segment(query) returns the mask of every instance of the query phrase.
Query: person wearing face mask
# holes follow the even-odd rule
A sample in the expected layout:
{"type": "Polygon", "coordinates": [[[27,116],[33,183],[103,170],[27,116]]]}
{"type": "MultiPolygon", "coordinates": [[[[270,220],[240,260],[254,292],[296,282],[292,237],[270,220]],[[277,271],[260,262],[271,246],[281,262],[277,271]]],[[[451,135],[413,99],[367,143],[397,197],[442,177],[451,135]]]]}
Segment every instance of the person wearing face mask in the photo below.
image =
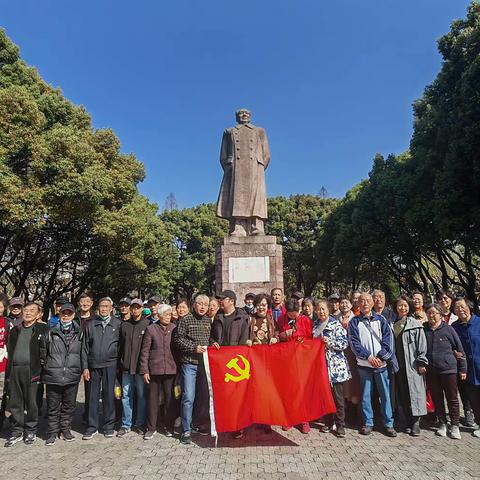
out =
{"type": "Polygon", "coordinates": [[[243,308],[246,313],[250,316],[254,314],[254,310],[255,310],[254,304],[255,294],[253,293],[248,293],[245,295],[244,302],[244,306],[243,308]]]}
{"type": "Polygon", "coordinates": [[[55,444],[58,434],[64,440],[69,442],[75,439],[71,432],[71,424],[76,405],[76,400],[80,378],[82,373],[81,364],[81,354],[83,334],[79,325],[74,321],[75,309],[72,304],[67,303],[62,305],[59,311],[59,323],[53,327],[43,339],[41,346],[42,381],[46,386],[46,393],[48,412],[48,424],[46,445],[51,446],[55,444]]]}
{"type": "Polygon", "coordinates": [[[329,306],[326,300],[316,300],[314,306],[316,318],[313,325],[313,338],[319,338],[323,341],[325,348],[325,352],[332,393],[336,407],[336,413],[328,415],[325,419],[325,424],[322,428],[323,433],[328,433],[335,424],[337,437],[341,438],[345,438],[345,410],[344,385],[351,377],[347,360],[343,352],[348,346],[347,332],[341,324],[339,320],[329,314],[329,306]]]}

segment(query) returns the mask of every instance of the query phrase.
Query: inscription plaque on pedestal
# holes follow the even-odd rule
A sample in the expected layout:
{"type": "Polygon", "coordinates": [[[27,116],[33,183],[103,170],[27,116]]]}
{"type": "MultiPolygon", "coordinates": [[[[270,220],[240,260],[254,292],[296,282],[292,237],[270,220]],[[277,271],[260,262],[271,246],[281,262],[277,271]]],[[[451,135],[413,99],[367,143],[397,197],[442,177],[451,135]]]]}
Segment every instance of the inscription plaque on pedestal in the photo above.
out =
{"type": "Polygon", "coordinates": [[[270,267],[269,256],[264,257],[237,257],[229,258],[229,282],[234,283],[257,282],[270,282],[270,267]]]}

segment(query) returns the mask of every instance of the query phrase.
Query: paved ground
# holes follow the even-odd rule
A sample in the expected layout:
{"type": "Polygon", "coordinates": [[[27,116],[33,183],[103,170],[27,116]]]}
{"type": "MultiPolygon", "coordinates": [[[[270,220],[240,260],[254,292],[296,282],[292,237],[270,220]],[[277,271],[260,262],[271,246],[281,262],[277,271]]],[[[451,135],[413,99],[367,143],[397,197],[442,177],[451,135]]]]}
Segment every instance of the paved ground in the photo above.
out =
{"type": "MultiPolygon", "coordinates": [[[[212,438],[199,436],[191,446],[180,445],[177,439],[167,438],[158,433],[149,443],[133,433],[122,439],[116,438],[107,439],[99,434],[91,441],[82,441],[78,433],[76,442],[68,443],[58,440],[53,447],[44,447],[44,441],[39,439],[30,448],[20,443],[9,449],[0,448],[0,478],[9,480],[48,479],[143,480],[199,479],[203,480],[256,479],[313,479],[333,477],[351,479],[461,479],[480,478],[480,441],[465,431],[461,441],[436,437],[432,431],[424,430],[421,437],[413,438],[402,433],[395,439],[390,439],[376,431],[369,437],[363,437],[349,428],[345,439],[338,439],[331,434],[321,433],[315,426],[307,436],[294,429],[286,433],[275,427],[273,434],[266,434],[260,429],[253,427],[247,430],[243,440],[234,440],[225,434],[220,436],[218,449],[212,438]]],[[[74,428],[77,433],[83,431],[77,415],[74,428]]],[[[6,437],[7,431],[2,431],[2,437],[6,437]]]]}

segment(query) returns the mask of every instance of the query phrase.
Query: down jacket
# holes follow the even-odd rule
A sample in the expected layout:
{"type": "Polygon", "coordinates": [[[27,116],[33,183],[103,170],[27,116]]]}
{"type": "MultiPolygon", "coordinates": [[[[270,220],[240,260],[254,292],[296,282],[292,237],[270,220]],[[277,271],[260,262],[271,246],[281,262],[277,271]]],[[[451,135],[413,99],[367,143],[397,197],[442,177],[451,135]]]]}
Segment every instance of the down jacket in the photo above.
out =
{"type": "Polygon", "coordinates": [[[81,357],[83,333],[77,323],[73,321],[72,325],[73,333],[68,343],[61,329],[59,324],[52,328],[42,339],[40,345],[40,361],[43,368],[41,379],[43,383],[63,386],[78,383],[80,379],[82,371],[81,364],[81,357]]]}

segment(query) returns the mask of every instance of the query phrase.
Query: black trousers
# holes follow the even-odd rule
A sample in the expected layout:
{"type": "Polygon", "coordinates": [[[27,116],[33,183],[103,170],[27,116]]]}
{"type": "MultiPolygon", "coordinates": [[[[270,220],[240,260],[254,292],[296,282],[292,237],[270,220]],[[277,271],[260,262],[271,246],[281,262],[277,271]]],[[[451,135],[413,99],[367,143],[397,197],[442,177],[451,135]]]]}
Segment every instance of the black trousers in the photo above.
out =
{"type": "Polygon", "coordinates": [[[427,384],[430,390],[435,407],[435,411],[441,423],[447,424],[444,396],[445,396],[452,425],[459,426],[460,411],[459,406],[457,380],[457,374],[442,374],[428,373],[427,371],[427,384]]]}
{"type": "Polygon", "coordinates": [[[12,431],[12,435],[17,436],[26,433],[31,433],[36,434],[38,423],[38,416],[37,395],[38,383],[31,381],[30,366],[12,366],[9,382],[9,390],[10,396],[7,407],[7,410],[11,412],[12,431]]]}
{"type": "Polygon", "coordinates": [[[177,401],[174,394],[174,384],[176,375],[152,375],[148,386],[147,399],[147,414],[146,427],[148,431],[157,431],[159,416],[163,417],[163,422],[166,429],[173,431],[175,420],[179,412],[177,401]],[[159,400],[160,392],[163,392],[163,396],[164,402],[162,415],[159,414],[160,407],[159,400]]]}
{"type": "Polygon", "coordinates": [[[469,382],[466,380],[458,380],[458,389],[462,403],[464,412],[473,410],[472,409],[472,404],[470,400],[469,389],[469,382]]]}
{"type": "Polygon", "coordinates": [[[70,431],[71,423],[76,407],[76,400],[78,389],[78,383],[69,385],[64,386],[56,385],[46,385],[47,412],[48,416],[48,420],[47,437],[55,436],[60,432],[70,431]]]}
{"type": "Polygon", "coordinates": [[[84,404],[84,410],[82,418],[85,423],[88,424],[89,399],[90,397],[90,382],[84,381],[84,399],[85,397],[84,404]]]}
{"type": "Polygon", "coordinates": [[[210,422],[210,412],[209,395],[207,378],[203,360],[201,360],[198,365],[196,380],[196,384],[195,399],[193,408],[192,421],[193,426],[198,427],[207,427],[210,422]]]}
{"type": "Polygon", "coordinates": [[[345,401],[344,394],[343,390],[344,382],[337,383],[331,384],[331,389],[333,397],[335,402],[336,408],[336,413],[327,415],[324,418],[325,424],[331,427],[335,423],[337,427],[345,427],[345,401]]]}
{"type": "Polygon", "coordinates": [[[469,403],[474,414],[476,423],[480,426],[480,385],[474,385],[466,381],[464,382],[465,389],[465,393],[468,395],[469,403]]]}
{"type": "Polygon", "coordinates": [[[90,377],[88,419],[88,430],[98,430],[99,424],[99,406],[100,394],[102,398],[103,418],[103,428],[104,432],[113,431],[115,422],[115,412],[114,393],[116,374],[116,366],[90,369],[90,377]]]}

